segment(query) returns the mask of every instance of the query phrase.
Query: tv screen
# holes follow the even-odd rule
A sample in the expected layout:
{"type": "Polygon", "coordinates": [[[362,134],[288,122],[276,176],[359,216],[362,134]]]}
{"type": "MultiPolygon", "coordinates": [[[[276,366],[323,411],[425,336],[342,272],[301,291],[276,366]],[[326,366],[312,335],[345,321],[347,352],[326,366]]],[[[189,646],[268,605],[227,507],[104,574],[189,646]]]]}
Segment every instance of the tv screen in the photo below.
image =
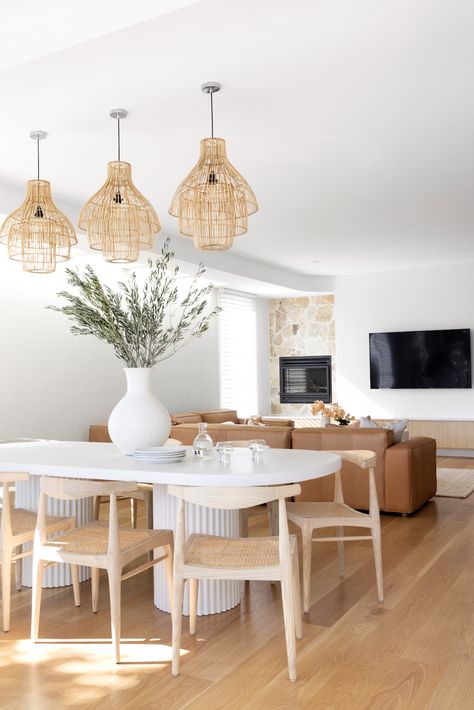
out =
{"type": "Polygon", "coordinates": [[[370,389],[386,388],[390,389],[447,388],[471,388],[471,380],[470,329],[452,329],[443,330],[373,333],[369,334],[370,368],[370,389]]]}

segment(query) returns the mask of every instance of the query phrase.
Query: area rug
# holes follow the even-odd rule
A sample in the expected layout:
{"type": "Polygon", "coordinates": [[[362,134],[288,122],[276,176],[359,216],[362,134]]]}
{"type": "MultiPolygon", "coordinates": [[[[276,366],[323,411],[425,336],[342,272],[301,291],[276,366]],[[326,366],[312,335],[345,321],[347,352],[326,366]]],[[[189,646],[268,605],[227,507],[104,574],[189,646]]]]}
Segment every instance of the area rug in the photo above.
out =
{"type": "Polygon", "coordinates": [[[436,496],[444,497],[467,498],[474,490],[474,469],[442,468],[437,468],[437,489],[436,496]]]}

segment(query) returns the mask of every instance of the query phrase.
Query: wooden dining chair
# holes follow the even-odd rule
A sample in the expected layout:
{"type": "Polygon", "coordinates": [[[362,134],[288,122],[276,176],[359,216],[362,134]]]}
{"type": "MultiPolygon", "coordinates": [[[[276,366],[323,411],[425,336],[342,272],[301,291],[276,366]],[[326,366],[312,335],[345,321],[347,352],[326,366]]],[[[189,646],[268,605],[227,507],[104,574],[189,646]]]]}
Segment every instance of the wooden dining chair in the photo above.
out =
{"type": "MultiPolygon", "coordinates": [[[[151,529],[153,526],[153,486],[150,484],[141,484],[140,482],[134,492],[128,496],[120,497],[129,499],[130,503],[130,520],[132,528],[136,528],[138,520],[138,501],[144,502],[146,526],[151,529]]],[[[104,496],[95,496],[93,502],[93,514],[94,520],[99,520],[101,503],[108,502],[108,498],[104,496]]],[[[176,439],[169,438],[163,446],[176,446],[183,444],[176,439]]]]}
{"type": "Polygon", "coordinates": [[[98,610],[99,569],[108,570],[112,641],[116,663],[120,662],[121,592],[121,582],[163,561],[166,565],[169,595],[172,601],[172,561],[173,533],[169,530],[131,529],[118,526],[117,495],[128,495],[136,489],[137,483],[127,482],[97,481],[46,477],[41,479],[37,525],[34,538],[31,638],[34,643],[38,638],[43,571],[47,565],[63,562],[69,563],[73,572],[75,605],[80,606],[80,598],[77,569],[78,565],[91,566],[92,606],[94,612],[98,610]],[[93,522],[52,538],[47,538],[46,521],[46,500],[48,496],[61,500],[75,500],[98,495],[110,496],[110,508],[109,523],[93,522]],[[151,550],[155,550],[156,558],[141,564],[123,574],[123,567],[151,550]]]}
{"type": "Polygon", "coordinates": [[[223,488],[168,486],[168,494],[178,498],[178,511],[175,544],[173,584],[174,598],[172,608],[173,637],[172,672],[174,676],[179,674],[180,651],[184,586],[184,580],[189,579],[190,611],[189,625],[191,634],[196,634],[198,587],[200,579],[237,580],[280,580],[281,586],[289,676],[292,681],[296,680],[296,638],[302,637],[298,558],[295,535],[289,535],[285,504],[285,498],[300,494],[299,484],[282,486],[223,488]],[[185,523],[185,502],[216,509],[238,510],[269,502],[278,499],[280,518],[279,535],[274,537],[232,538],[201,534],[192,534],[186,540],[185,523]]]}
{"type": "Polygon", "coordinates": [[[380,516],[375,479],[376,456],[374,452],[362,450],[333,451],[343,460],[352,463],[369,472],[369,513],[364,513],[354,509],[344,503],[343,490],[340,470],[335,473],[335,483],[334,502],[287,502],[287,515],[289,520],[300,528],[302,533],[303,563],[303,607],[306,614],[310,610],[310,589],[312,542],[336,541],[338,546],[339,575],[344,578],[344,541],[372,540],[376,575],[378,601],[383,602],[383,587],[380,516]],[[344,535],[345,526],[367,528],[371,531],[369,535],[344,535]],[[326,527],[336,528],[336,535],[328,537],[313,537],[313,530],[326,527]]]}
{"type": "MultiPolygon", "coordinates": [[[[24,551],[23,544],[32,543],[34,538],[36,522],[36,512],[12,507],[12,484],[21,481],[26,481],[29,477],[28,473],[20,473],[1,472],[0,481],[3,485],[2,508],[0,528],[0,560],[2,567],[2,613],[3,631],[7,632],[10,628],[11,582],[12,563],[15,565],[15,576],[17,592],[21,589],[21,563],[24,558],[33,555],[33,549],[24,551]]],[[[45,527],[46,535],[75,528],[75,519],[71,517],[45,516],[45,527]]]]}

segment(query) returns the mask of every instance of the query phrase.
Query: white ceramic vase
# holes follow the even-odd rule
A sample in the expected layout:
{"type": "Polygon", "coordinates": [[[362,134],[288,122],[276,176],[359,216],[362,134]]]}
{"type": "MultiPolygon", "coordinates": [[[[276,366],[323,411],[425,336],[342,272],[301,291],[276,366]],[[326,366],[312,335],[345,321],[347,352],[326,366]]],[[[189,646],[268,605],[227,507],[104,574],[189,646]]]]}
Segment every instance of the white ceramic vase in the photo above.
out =
{"type": "Polygon", "coordinates": [[[169,413],[161,401],[156,398],[152,391],[151,382],[151,368],[124,368],[127,381],[127,391],[124,397],[120,400],[111,413],[108,424],[109,435],[112,441],[123,454],[130,455],[137,448],[149,446],[160,446],[164,444],[169,436],[171,425],[169,413]]]}
{"type": "Polygon", "coordinates": [[[330,422],[330,418],[328,416],[321,413],[320,416],[320,427],[327,427],[330,422]]]}

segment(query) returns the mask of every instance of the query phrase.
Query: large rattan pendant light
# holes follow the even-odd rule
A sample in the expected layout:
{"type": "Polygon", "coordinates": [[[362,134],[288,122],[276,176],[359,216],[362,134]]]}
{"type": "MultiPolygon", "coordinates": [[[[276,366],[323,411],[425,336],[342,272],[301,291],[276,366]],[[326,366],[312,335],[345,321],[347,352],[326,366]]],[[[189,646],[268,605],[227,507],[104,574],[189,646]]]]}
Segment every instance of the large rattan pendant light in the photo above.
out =
{"type": "Polygon", "coordinates": [[[198,163],[179,186],[173,198],[169,213],[178,218],[180,234],[192,237],[196,248],[207,251],[220,251],[229,249],[233,244],[235,237],[246,232],[248,216],[258,210],[258,205],[253,191],[239,172],[232,166],[227,157],[225,139],[214,137],[213,95],[222,88],[217,82],[208,82],[202,85],[202,91],[210,96],[211,122],[211,137],[202,140],[200,146],[200,155],[198,163]]]}
{"type": "Polygon", "coordinates": [[[79,217],[79,228],[87,232],[90,248],[102,251],[105,261],[116,263],[134,262],[138,259],[140,249],[152,249],[154,235],[161,229],[158,217],[150,202],[137,190],[132,181],[130,163],[121,160],[121,148],[120,121],[129,114],[125,109],[115,109],[110,112],[110,116],[117,121],[117,160],[108,163],[107,180],[98,192],[92,196],[84,206],[79,217]]]}
{"type": "Polygon", "coordinates": [[[78,243],[72,222],[57,208],[52,199],[50,182],[40,179],[40,159],[39,142],[48,136],[44,131],[30,132],[30,137],[37,142],[37,179],[28,181],[26,197],[22,205],[6,218],[0,230],[0,242],[7,245],[10,258],[22,262],[23,271],[38,273],[50,273],[55,271],[57,262],[70,259],[70,247],[78,243]]]}

